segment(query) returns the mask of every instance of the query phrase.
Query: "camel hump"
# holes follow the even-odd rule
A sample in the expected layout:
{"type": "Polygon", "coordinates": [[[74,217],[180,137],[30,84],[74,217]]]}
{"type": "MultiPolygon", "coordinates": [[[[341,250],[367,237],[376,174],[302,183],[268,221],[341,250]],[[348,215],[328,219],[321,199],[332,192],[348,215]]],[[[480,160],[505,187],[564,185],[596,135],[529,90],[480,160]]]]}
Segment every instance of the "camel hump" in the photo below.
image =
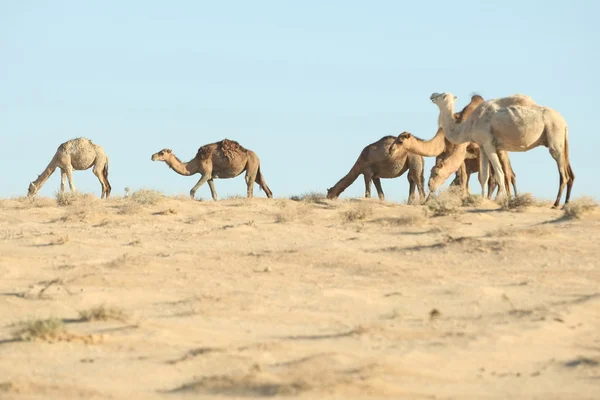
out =
{"type": "Polygon", "coordinates": [[[231,161],[236,155],[236,153],[245,153],[248,151],[236,141],[227,139],[225,139],[220,142],[221,152],[231,161]]]}
{"type": "Polygon", "coordinates": [[[205,160],[210,158],[212,154],[212,149],[210,145],[206,145],[199,148],[196,157],[201,160],[205,160]]]}

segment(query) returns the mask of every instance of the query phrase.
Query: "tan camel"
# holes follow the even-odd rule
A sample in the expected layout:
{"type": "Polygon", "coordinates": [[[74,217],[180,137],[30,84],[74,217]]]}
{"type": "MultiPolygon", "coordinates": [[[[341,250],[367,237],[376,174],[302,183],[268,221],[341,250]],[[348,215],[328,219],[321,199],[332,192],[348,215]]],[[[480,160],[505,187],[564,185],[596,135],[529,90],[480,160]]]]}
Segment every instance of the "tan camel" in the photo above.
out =
{"type": "Polygon", "coordinates": [[[97,177],[101,184],[102,190],[101,198],[109,198],[111,190],[111,186],[108,180],[108,158],[102,147],[93,143],[88,139],[80,137],[65,142],[60,145],[49,164],[36,180],[30,183],[28,190],[28,197],[35,195],[58,167],[61,171],[61,177],[60,192],[64,193],[67,178],[71,192],[77,191],[73,183],[72,174],[72,170],[86,170],[93,166],[93,172],[97,177]]]}
{"type": "Polygon", "coordinates": [[[489,174],[488,161],[492,163],[496,179],[500,187],[497,198],[507,192],[498,150],[524,152],[539,146],[548,147],[551,155],[556,161],[560,178],[558,194],[553,207],[558,207],[565,185],[567,189],[565,204],[569,201],[572,187],[575,177],[570,164],[568,153],[568,129],[566,121],[558,112],[550,108],[538,105],[529,96],[517,95],[483,102],[462,124],[458,125],[453,117],[456,97],[450,93],[435,93],[430,96],[431,101],[438,106],[440,113],[440,122],[449,141],[456,144],[475,141],[481,148],[481,169],[480,180],[482,187],[482,196],[485,196],[489,174]]]}
{"type": "Polygon", "coordinates": [[[164,149],[152,155],[151,161],[164,161],[169,167],[180,175],[189,176],[198,173],[202,175],[199,181],[189,192],[192,199],[199,187],[207,181],[214,201],[218,200],[213,180],[218,178],[223,179],[234,178],[246,170],[247,197],[252,198],[255,181],[270,199],[273,196],[260,170],[260,161],[256,153],[243,147],[236,141],[225,139],[221,141],[200,147],[195,157],[187,163],[181,161],[174,155],[170,149],[164,149]]]}
{"type": "MultiPolygon", "coordinates": [[[[475,163],[479,164],[479,146],[474,143],[467,144],[465,152],[459,151],[463,149],[448,141],[443,130],[440,126],[435,136],[428,141],[417,138],[408,132],[401,133],[390,147],[390,155],[401,147],[408,151],[425,156],[436,156],[436,163],[431,172],[429,183],[430,195],[438,189],[454,171],[456,173],[456,177],[453,183],[461,186],[465,192],[469,193],[468,184],[467,163],[471,166],[475,163]],[[461,164],[460,157],[451,157],[458,151],[465,156],[461,164]],[[451,163],[444,161],[450,158],[451,163]],[[470,157],[473,161],[467,161],[470,157]]],[[[470,102],[459,112],[452,115],[458,124],[469,117],[473,112],[484,100],[480,95],[473,95],[470,102]]],[[[516,178],[507,153],[502,151],[500,156],[503,161],[503,166],[507,182],[512,182],[516,192],[516,178]]],[[[495,186],[496,182],[493,178],[490,183],[495,186]]],[[[478,167],[474,172],[480,172],[478,167]]]]}
{"type": "Polygon", "coordinates": [[[341,193],[357,179],[360,174],[363,174],[365,182],[365,198],[371,198],[371,180],[375,185],[379,199],[384,200],[385,196],[381,184],[380,178],[395,178],[402,175],[408,170],[409,194],[409,204],[415,196],[415,185],[418,189],[421,202],[425,198],[424,185],[424,174],[423,176],[424,162],[423,157],[415,154],[404,151],[398,151],[393,156],[389,154],[388,150],[390,145],[395,140],[395,136],[385,136],[379,140],[365,147],[357,160],[347,175],[345,176],[332,187],[327,190],[327,199],[333,199],[338,198],[341,193]]]}

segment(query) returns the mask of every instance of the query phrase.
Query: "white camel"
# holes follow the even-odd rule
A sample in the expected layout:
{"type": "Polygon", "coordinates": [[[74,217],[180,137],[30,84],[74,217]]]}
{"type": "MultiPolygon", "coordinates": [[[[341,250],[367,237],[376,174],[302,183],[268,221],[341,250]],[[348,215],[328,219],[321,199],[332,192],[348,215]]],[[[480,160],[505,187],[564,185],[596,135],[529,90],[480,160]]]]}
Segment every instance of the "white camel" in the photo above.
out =
{"type": "Polygon", "coordinates": [[[519,95],[484,101],[463,123],[457,124],[453,117],[456,97],[450,93],[433,93],[430,98],[433,103],[437,105],[440,111],[439,122],[448,140],[455,144],[474,142],[481,147],[481,171],[479,178],[482,188],[482,198],[486,195],[487,183],[489,175],[489,161],[493,165],[496,181],[500,186],[496,199],[506,194],[504,175],[498,155],[498,151],[525,152],[539,146],[548,147],[551,155],[556,161],[558,167],[560,179],[558,194],[553,209],[559,205],[563,190],[566,184],[567,188],[565,204],[569,201],[575,177],[569,161],[568,148],[568,131],[567,124],[561,114],[550,108],[536,104],[529,96],[519,95]]]}

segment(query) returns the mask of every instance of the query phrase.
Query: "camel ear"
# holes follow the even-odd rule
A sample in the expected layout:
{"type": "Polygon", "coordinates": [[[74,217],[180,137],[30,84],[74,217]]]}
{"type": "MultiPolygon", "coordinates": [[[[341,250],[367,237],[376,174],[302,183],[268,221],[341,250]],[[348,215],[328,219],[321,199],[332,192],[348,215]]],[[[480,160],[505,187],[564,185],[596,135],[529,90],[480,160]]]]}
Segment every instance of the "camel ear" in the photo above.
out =
{"type": "Polygon", "coordinates": [[[172,150],[170,149],[165,149],[164,152],[168,153],[172,153],[172,150]]]}
{"type": "Polygon", "coordinates": [[[457,96],[454,96],[454,100],[457,100],[457,96]]]}

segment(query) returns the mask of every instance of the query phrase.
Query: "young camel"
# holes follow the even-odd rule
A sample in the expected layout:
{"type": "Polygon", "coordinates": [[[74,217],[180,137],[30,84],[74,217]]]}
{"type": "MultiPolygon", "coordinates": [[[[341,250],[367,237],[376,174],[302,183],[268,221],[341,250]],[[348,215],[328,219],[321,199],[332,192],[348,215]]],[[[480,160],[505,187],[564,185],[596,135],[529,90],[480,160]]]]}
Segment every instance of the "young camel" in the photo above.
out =
{"type": "Polygon", "coordinates": [[[556,161],[560,177],[558,194],[553,209],[559,206],[565,184],[567,188],[565,204],[569,202],[571,191],[575,176],[571,167],[568,154],[568,129],[566,121],[558,112],[550,108],[538,105],[528,96],[519,95],[486,101],[479,106],[468,119],[458,126],[453,117],[454,103],[457,97],[449,93],[435,93],[430,96],[430,100],[439,107],[441,125],[449,141],[456,144],[475,141],[481,148],[481,156],[482,172],[480,176],[483,197],[487,186],[487,179],[489,174],[488,161],[492,163],[496,179],[500,187],[497,198],[506,193],[504,175],[498,154],[499,150],[524,152],[539,146],[548,147],[551,155],[556,161]]]}
{"type": "Polygon", "coordinates": [[[152,155],[151,161],[163,161],[173,170],[180,175],[189,176],[198,173],[202,175],[199,181],[190,191],[190,196],[193,200],[197,189],[207,181],[209,186],[213,200],[217,202],[217,195],[213,180],[218,178],[225,179],[236,177],[246,170],[247,197],[252,198],[255,181],[266,194],[268,198],[272,198],[273,194],[267,185],[260,169],[260,160],[254,152],[241,146],[238,142],[226,139],[221,141],[200,147],[195,157],[187,163],[181,161],[173,154],[171,149],[164,149],[152,155]]]}
{"type": "Polygon", "coordinates": [[[357,179],[360,174],[363,174],[365,182],[365,198],[371,198],[371,180],[374,183],[380,200],[384,200],[385,196],[381,184],[381,178],[395,178],[402,175],[408,170],[409,194],[409,204],[415,196],[415,185],[418,189],[421,202],[425,197],[424,188],[424,177],[423,173],[424,165],[424,161],[422,156],[404,151],[400,151],[393,155],[389,154],[388,149],[391,144],[396,138],[392,136],[385,136],[379,140],[365,147],[348,174],[341,179],[331,188],[327,189],[327,199],[333,199],[338,198],[341,193],[357,179]]]}
{"type": "Polygon", "coordinates": [[[89,139],[80,137],[68,141],[61,144],[57,149],[52,159],[43,172],[39,175],[37,179],[30,183],[28,189],[28,197],[35,195],[54,172],[58,166],[61,171],[61,177],[60,192],[64,193],[67,178],[71,192],[77,191],[73,183],[72,174],[72,170],[86,170],[93,166],[93,172],[99,180],[102,187],[102,191],[101,198],[109,198],[111,191],[111,186],[108,180],[108,158],[102,147],[93,143],[89,139]]]}
{"type": "MultiPolygon", "coordinates": [[[[438,170],[433,181],[430,178],[430,192],[434,191],[449,177],[452,172],[456,172],[456,177],[452,184],[457,184],[463,188],[469,194],[468,183],[468,179],[471,173],[480,171],[479,166],[474,170],[467,174],[467,162],[470,168],[473,164],[479,165],[479,147],[474,143],[470,143],[467,148],[464,161],[461,165],[451,164],[456,169],[451,169],[448,163],[445,169],[439,170],[443,160],[447,158],[453,153],[457,151],[457,146],[446,139],[443,129],[440,126],[435,136],[431,139],[426,141],[416,137],[408,132],[401,133],[390,147],[390,154],[393,154],[398,148],[402,147],[407,151],[426,156],[436,156],[436,166],[438,166],[438,170]]],[[[471,99],[470,103],[459,112],[453,115],[454,119],[459,123],[468,118],[479,105],[485,101],[480,95],[474,95],[471,99]]],[[[499,153],[508,186],[512,182],[516,194],[516,177],[513,170],[507,153],[503,151],[499,153]]],[[[488,184],[495,187],[496,183],[494,178],[490,176],[488,184]]]]}

